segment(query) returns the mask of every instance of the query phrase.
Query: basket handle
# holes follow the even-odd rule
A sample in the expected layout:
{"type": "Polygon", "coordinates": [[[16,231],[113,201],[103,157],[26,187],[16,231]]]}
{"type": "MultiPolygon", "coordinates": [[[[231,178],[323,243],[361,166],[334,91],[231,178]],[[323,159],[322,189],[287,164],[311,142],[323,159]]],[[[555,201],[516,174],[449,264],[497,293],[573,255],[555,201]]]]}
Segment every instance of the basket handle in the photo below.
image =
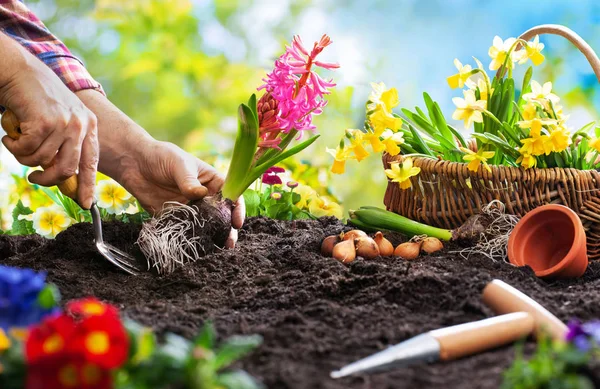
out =
{"type": "Polygon", "coordinates": [[[600,84],[600,60],[597,55],[588,43],[584,40],[576,33],[570,29],[564,26],[555,24],[544,24],[532,28],[523,33],[519,38],[528,41],[537,35],[548,34],[558,35],[567,39],[583,53],[590,64],[600,84]]]}

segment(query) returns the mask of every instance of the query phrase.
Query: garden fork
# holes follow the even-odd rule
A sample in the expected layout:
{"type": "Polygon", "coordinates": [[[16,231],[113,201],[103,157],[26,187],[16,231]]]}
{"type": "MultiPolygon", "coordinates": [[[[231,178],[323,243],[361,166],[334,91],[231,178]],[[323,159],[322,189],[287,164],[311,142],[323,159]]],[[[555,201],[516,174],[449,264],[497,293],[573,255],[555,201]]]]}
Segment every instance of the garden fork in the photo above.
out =
{"type": "MultiPolygon", "coordinates": [[[[137,275],[140,270],[136,263],[135,258],[111,245],[107,243],[103,240],[101,217],[95,201],[94,201],[90,209],[92,218],[95,242],[96,247],[100,254],[110,262],[126,272],[133,275],[137,275]]],[[[19,122],[15,115],[7,109],[1,117],[1,125],[9,137],[16,140],[21,136],[21,131],[19,122]]],[[[78,186],[77,176],[73,175],[63,182],[57,185],[60,191],[65,195],[76,201],[78,186]]],[[[43,167],[48,168],[52,164],[43,167]]]]}

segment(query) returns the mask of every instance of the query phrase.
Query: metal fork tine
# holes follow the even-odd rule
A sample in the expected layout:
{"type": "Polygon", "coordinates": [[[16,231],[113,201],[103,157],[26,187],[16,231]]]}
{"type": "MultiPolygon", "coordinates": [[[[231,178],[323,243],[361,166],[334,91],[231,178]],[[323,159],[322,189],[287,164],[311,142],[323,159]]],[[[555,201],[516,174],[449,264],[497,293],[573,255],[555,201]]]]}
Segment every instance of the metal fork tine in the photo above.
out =
{"type": "Polygon", "coordinates": [[[136,272],[141,270],[139,266],[135,263],[135,258],[134,258],[115,247],[110,245],[106,245],[109,251],[114,255],[115,259],[121,263],[125,266],[130,268],[136,271],[136,272]]]}

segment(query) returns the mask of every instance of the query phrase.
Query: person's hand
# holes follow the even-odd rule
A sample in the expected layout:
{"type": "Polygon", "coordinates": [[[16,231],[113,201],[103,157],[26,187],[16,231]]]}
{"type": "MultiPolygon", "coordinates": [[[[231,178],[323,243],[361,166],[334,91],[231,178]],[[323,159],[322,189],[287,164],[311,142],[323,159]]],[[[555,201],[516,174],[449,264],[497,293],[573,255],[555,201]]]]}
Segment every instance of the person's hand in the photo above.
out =
{"type": "MultiPolygon", "coordinates": [[[[96,117],[63,83],[57,75],[46,65],[19,46],[15,52],[23,57],[17,72],[11,67],[11,76],[0,82],[0,105],[9,108],[16,116],[19,121],[22,134],[18,140],[14,140],[4,135],[2,142],[21,164],[33,167],[41,166],[48,167],[43,171],[35,171],[28,176],[30,182],[44,186],[50,186],[58,184],[77,173],[79,185],[77,200],[83,208],[90,208],[93,200],[96,174],[98,164],[99,152],[96,117]]],[[[17,44],[4,36],[2,44],[10,45],[17,44]]],[[[2,64],[0,71],[9,66],[2,64]]]]}
{"type": "MultiPolygon", "coordinates": [[[[224,179],[212,166],[187,153],[172,143],[154,141],[143,142],[137,145],[134,159],[123,161],[122,172],[117,180],[122,185],[140,202],[143,207],[151,212],[157,212],[161,210],[165,202],[176,201],[183,203],[217,193],[223,185],[224,179]]],[[[232,229],[225,246],[232,248],[237,240],[237,229],[242,227],[245,215],[245,206],[242,197],[234,204],[232,211],[232,229]]]]}

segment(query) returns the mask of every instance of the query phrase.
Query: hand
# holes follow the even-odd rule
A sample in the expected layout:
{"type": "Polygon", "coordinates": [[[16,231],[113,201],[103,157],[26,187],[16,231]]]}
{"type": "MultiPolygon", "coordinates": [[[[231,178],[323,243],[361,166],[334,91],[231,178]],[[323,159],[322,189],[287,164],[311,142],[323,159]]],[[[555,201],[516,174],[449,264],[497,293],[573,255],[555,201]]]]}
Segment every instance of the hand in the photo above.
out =
{"type": "Polygon", "coordinates": [[[12,110],[19,121],[22,134],[17,141],[4,135],[2,142],[21,164],[32,167],[43,166],[48,167],[43,171],[35,171],[29,175],[29,180],[33,183],[45,186],[53,186],[78,173],[79,187],[77,200],[83,208],[90,208],[93,200],[96,174],[98,164],[99,152],[96,117],[63,83],[57,75],[47,66],[9,38],[1,34],[0,44],[4,45],[3,52],[9,51],[11,55],[21,56],[21,62],[1,61],[0,72],[5,70],[12,75],[0,81],[0,104],[12,110]],[[18,72],[13,68],[18,64],[18,72]]]}
{"type": "MultiPolygon", "coordinates": [[[[224,179],[213,167],[187,153],[172,143],[153,141],[139,143],[136,148],[135,158],[124,164],[122,174],[116,179],[141,203],[144,208],[152,212],[156,212],[162,209],[165,202],[176,201],[183,203],[217,193],[222,187],[224,179]]],[[[237,240],[237,229],[242,227],[245,215],[245,206],[242,197],[234,205],[232,212],[232,229],[226,244],[228,248],[233,248],[237,240]]]]}

